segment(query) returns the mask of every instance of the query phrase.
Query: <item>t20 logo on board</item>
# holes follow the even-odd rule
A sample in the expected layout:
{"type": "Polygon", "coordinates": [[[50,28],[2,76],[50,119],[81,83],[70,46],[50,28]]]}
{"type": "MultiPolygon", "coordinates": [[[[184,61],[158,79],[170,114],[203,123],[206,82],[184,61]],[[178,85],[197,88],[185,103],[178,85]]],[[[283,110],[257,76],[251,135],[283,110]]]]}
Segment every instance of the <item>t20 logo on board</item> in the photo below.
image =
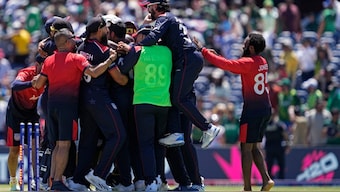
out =
{"type": "Polygon", "coordinates": [[[325,152],[321,150],[314,150],[313,152],[308,154],[303,158],[301,168],[302,173],[298,174],[296,180],[301,182],[302,181],[324,181],[322,182],[332,181],[333,178],[336,170],[337,170],[339,166],[339,162],[336,156],[333,152],[325,152]]]}

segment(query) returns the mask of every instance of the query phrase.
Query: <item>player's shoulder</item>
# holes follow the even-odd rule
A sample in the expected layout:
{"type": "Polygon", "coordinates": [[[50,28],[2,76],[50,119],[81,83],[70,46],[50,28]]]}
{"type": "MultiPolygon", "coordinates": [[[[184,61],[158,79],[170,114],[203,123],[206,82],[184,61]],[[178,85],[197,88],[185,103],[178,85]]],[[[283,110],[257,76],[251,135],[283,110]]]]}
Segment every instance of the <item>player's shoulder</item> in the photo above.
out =
{"type": "Polygon", "coordinates": [[[93,52],[94,52],[98,51],[103,53],[107,51],[109,51],[110,47],[107,45],[105,45],[96,40],[87,40],[84,45],[83,49],[86,50],[93,52]]]}
{"type": "Polygon", "coordinates": [[[32,75],[34,76],[36,69],[36,67],[34,66],[30,66],[19,70],[18,72],[18,76],[28,76],[32,75]]]}

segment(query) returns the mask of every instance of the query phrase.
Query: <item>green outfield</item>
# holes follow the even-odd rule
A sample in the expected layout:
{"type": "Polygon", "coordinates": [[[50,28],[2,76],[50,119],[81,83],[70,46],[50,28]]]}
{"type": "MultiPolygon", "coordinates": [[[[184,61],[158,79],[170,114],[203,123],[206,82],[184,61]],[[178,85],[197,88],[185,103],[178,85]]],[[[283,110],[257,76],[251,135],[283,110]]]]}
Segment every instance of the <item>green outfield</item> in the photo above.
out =
{"type": "MultiPolygon", "coordinates": [[[[271,191],[284,192],[298,192],[302,191],[317,192],[339,192],[340,190],[340,186],[274,186],[271,191]]],[[[238,192],[242,191],[242,186],[238,186],[232,185],[234,186],[206,186],[206,191],[210,191],[212,192],[217,191],[234,192],[238,192]]],[[[9,186],[5,184],[1,184],[0,187],[0,191],[8,191],[9,187],[9,186]]],[[[259,191],[261,187],[257,186],[253,186],[253,191],[259,191]]]]}

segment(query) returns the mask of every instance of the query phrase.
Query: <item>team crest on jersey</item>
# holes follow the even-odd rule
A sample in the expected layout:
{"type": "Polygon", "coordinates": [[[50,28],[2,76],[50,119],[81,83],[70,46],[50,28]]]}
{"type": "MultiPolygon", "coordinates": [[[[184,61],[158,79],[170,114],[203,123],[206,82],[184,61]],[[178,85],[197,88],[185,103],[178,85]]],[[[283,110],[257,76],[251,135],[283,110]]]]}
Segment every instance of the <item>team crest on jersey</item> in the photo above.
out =
{"type": "Polygon", "coordinates": [[[16,141],[20,141],[20,133],[15,133],[14,136],[14,140],[16,141]]]}

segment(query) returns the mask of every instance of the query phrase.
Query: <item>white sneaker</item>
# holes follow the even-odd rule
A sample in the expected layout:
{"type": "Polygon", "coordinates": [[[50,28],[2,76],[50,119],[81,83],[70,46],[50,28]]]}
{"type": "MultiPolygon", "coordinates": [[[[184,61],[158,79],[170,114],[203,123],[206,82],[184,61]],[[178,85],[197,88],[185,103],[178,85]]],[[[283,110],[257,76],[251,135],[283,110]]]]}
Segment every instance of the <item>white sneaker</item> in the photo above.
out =
{"type": "Polygon", "coordinates": [[[50,190],[50,186],[49,188],[48,183],[44,183],[40,182],[39,185],[39,190],[42,191],[49,191],[50,190]]]}
{"type": "Polygon", "coordinates": [[[145,185],[145,181],[143,180],[137,180],[134,184],[136,192],[137,191],[144,191],[146,187],[145,185]]]}
{"type": "Polygon", "coordinates": [[[169,147],[174,147],[184,145],[185,141],[184,143],[184,134],[182,133],[173,133],[163,138],[159,139],[159,143],[162,145],[169,147]]]}
{"type": "Polygon", "coordinates": [[[74,179],[69,179],[68,182],[68,186],[71,190],[76,191],[88,191],[90,190],[86,187],[87,186],[79,183],[76,183],[72,180],[74,179]]]}
{"type": "Polygon", "coordinates": [[[130,186],[125,186],[121,184],[119,184],[115,186],[112,190],[117,191],[134,191],[135,189],[135,188],[134,184],[128,185],[130,186]]]}
{"type": "Polygon", "coordinates": [[[105,180],[97,176],[96,177],[93,173],[95,172],[92,170],[86,175],[85,174],[85,179],[94,186],[96,187],[96,190],[101,191],[110,191],[112,190],[110,186],[107,185],[105,180]]]}
{"type": "Polygon", "coordinates": [[[163,180],[162,182],[161,178],[159,174],[156,178],[156,180],[158,191],[168,191],[170,189],[168,184],[167,183],[163,183],[163,180]]]}
{"type": "Polygon", "coordinates": [[[190,187],[199,191],[205,191],[205,187],[202,183],[202,185],[193,185],[190,187]]]}
{"type": "Polygon", "coordinates": [[[162,183],[159,188],[159,191],[169,191],[170,189],[169,185],[167,184],[169,183],[162,183]]]}
{"type": "Polygon", "coordinates": [[[153,191],[153,192],[158,190],[158,186],[156,182],[156,180],[154,180],[151,184],[147,185],[146,186],[145,191],[153,191]]]}
{"type": "Polygon", "coordinates": [[[201,139],[202,143],[201,147],[203,148],[207,148],[216,137],[218,134],[220,130],[220,128],[214,125],[210,125],[212,126],[206,131],[203,131],[203,135],[201,139]]]}
{"type": "Polygon", "coordinates": [[[9,182],[10,187],[10,191],[20,191],[20,187],[18,183],[18,180],[17,179],[9,182]]]}

